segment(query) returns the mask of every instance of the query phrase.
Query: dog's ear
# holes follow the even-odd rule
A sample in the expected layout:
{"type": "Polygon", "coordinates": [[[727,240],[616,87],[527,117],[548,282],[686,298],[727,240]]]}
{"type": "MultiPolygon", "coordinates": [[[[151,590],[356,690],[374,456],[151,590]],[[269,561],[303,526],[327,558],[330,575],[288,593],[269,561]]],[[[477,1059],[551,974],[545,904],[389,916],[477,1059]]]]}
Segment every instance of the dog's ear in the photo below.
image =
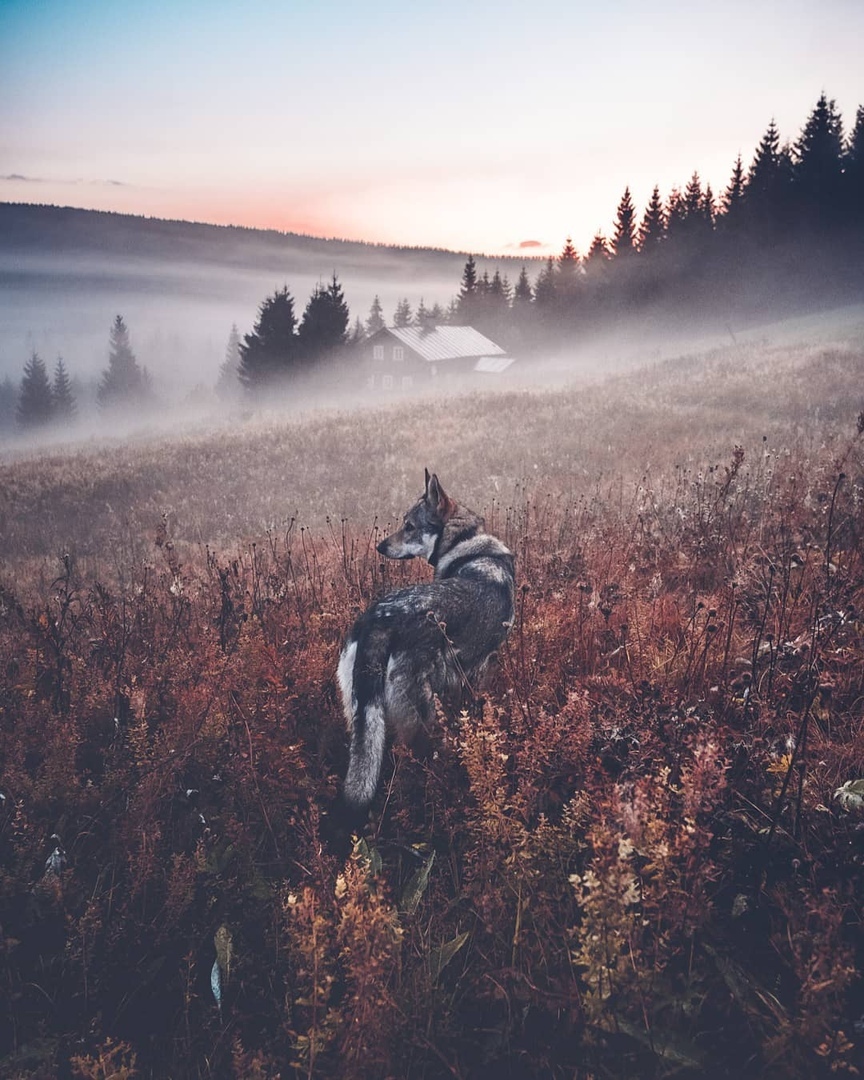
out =
{"type": "Polygon", "coordinates": [[[436,475],[432,474],[430,478],[427,470],[427,480],[426,501],[441,521],[447,521],[456,509],[456,504],[444,491],[436,475]]]}

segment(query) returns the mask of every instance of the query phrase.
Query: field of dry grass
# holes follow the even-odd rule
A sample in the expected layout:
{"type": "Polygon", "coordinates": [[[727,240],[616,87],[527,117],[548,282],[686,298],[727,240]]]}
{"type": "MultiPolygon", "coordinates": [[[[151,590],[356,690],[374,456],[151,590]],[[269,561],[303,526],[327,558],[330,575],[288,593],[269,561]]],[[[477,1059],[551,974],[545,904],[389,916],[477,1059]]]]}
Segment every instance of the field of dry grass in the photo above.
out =
{"type": "Polygon", "coordinates": [[[0,1076],[688,1077],[853,1075],[864,1043],[861,916],[864,887],[864,435],[864,343],[831,346],[727,349],[576,388],[420,401],[377,411],[238,421],[237,427],[182,437],[7,458],[0,467],[0,1076]],[[373,541],[419,492],[425,465],[516,550],[520,585],[516,625],[486,694],[460,715],[443,714],[432,754],[393,751],[368,831],[350,853],[331,821],[347,753],[333,677],[340,642],[355,613],[385,589],[429,575],[428,567],[381,563],[373,541]]]}

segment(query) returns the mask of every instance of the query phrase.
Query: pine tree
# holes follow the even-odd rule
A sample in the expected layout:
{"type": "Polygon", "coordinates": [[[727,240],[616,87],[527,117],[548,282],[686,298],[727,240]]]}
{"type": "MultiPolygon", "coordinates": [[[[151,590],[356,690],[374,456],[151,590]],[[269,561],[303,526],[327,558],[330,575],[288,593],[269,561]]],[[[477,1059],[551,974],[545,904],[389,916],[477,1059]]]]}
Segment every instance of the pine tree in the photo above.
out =
{"type": "Polygon", "coordinates": [[[411,306],[407,298],[402,298],[397,304],[394,314],[393,325],[397,328],[405,328],[410,326],[413,320],[413,316],[411,306]]]}
{"type": "Polygon", "coordinates": [[[704,189],[700,210],[707,231],[713,231],[716,221],[716,203],[710,182],[704,189]]]}
{"type": "Polygon", "coordinates": [[[683,196],[683,212],[685,219],[695,220],[700,217],[703,196],[700,178],[698,172],[694,171],[685,189],[683,196]]]}
{"type": "Polygon", "coordinates": [[[352,346],[356,346],[360,344],[365,340],[367,335],[364,325],[359,316],[357,316],[350,336],[349,344],[352,346]]]}
{"type": "Polygon", "coordinates": [[[457,299],[457,320],[464,325],[471,325],[476,314],[478,293],[478,283],[476,265],[473,255],[469,255],[464,268],[460,284],[460,289],[457,299]]]}
{"type": "Polygon", "coordinates": [[[11,378],[7,374],[0,384],[0,431],[9,429],[14,425],[18,395],[18,390],[11,378]]]}
{"type": "Polygon", "coordinates": [[[585,260],[586,275],[593,276],[603,272],[612,256],[607,239],[600,230],[594,235],[585,260]]]}
{"type": "Polygon", "coordinates": [[[512,299],[512,288],[506,275],[502,276],[497,267],[492,278],[489,293],[490,297],[496,310],[506,307],[509,307],[512,299]]]}
{"type": "Polygon", "coordinates": [[[680,241],[681,237],[686,234],[686,214],[684,198],[678,187],[673,187],[668,197],[665,208],[666,236],[670,242],[680,241]]]}
{"type": "Polygon", "coordinates": [[[514,290],[512,303],[513,309],[523,309],[533,301],[533,292],[525,265],[523,264],[514,290]]]}
{"type": "Polygon", "coordinates": [[[117,315],[110,331],[108,368],[104,371],[97,392],[97,404],[103,409],[122,407],[138,407],[150,401],[152,394],[149,376],[144,368],[139,364],[131,347],[129,333],[122,316],[117,315]]]}
{"type": "Polygon", "coordinates": [[[612,242],[612,250],[615,258],[628,257],[634,253],[636,246],[636,213],[629,186],[627,186],[618,205],[616,216],[615,230],[612,242]]]}
{"type": "Polygon", "coordinates": [[[856,114],[856,118],[846,146],[844,158],[844,183],[845,193],[843,204],[851,221],[861,223],[864,219],[864,106],[859,105],[856,114]]]}
{"type": "Polygon", "coordinates": [[[556,301],[563,310],[569,314],[573,314],[573,308],[579,293],[582,275],[582,262],[570,236],[567,236],[564,246],[558,258],[555,279],[555,293],[556,301]]]}
{"type": "Polygon", "coordinates": [[[370,337],[386,326],[383,314],[383,310],[378,295],[376,294],[371,305],[369,315],[366,321],[366,334],[370,337]]]}
{"type": "MultiPolygon", "coordinates": [[[[691,253],[697,253],[702,251],[713,227],[713,193],[703,189],[698,172],[694,171],[686,186],[680,202],[680,235],[686,238],[691,253]]],[[[672,233],[678,226],[677,221],[672,233]]]]}
{"type": "Polygon", "coordinates": [[[259,393],[293,371],[297,361],[298,350],[293,299],[285,285],[281,290],[277,290],[260,305],[258,318],[251,334],[244,335],[240,348],[239,381],[248,392],[259,393]]]}
{"type": "Polygon", "coordinates": [[[808,119],[794,148],[794,178],[798,211],[812,225],[823,227],[838,223],[840,219],[841,202],[840,198],[844,157],[842,119],[833,100],[828,100],[823,91],[808,119]]]}
{"type": "Polygon", "coordinates": [[[770,239],[780,234],[788,224],[790,207],[792,171],[791,153],[787,146],[781,147],[779,133],[773,118],[758,147],[749,170],[744,191],[744,201],[748,230],[760,239],[770,239]]]}
{"type": "Polygon", "coordinates": [[[429,329],[430,313],[425,305],[423,297],[421,298],[414,317],[414,325],[422,329],[429,329]]]}
{"type": "Polygon", "coordinates": [[[62,358],[58,357],[55,368],[52,386],[52,396],[54,417],[59,421],[67,424],[73,421],[77,411],[77,407],[70,380],[62,358]]]}
{"type": "Polygon", "coordinates": [[[639,231],[639,249],[641,253],[655,253],[667,236],[667,224],[662,200],[660,195],[659,186],[655,185],[650,199],[643,216],[639,231]]]}
{"type": "Polygon", "coordinates": [[[441,325],[446,321],[447,317],[446,313],[440,303],[436,302],[433,306],[430,312],[430,318],[432,325],[437,326],[441,325]]]}
{"type": "Polygon", "coordinates": [[[232,324],[223,361],[220,366],[215,391],[218,397],[224,401],[228,401],[239,396],[243,386],[240,381],[241,355],[241,348],[239,331],[236,324],[232,324]]]}
{"type": "Polygon", "coordinates": [[[721,198],[718,223],[718,227],[728,232],[736,230],[740,226],[743,206],[744,186],[744,174],[741,154],[739,153],[735,162],[730,180],[721,198]]]}
{"type": "Polygon", "coordinates": [[[54,404],[45,364],[34,350],[24,367],[16,413],[17,423],[23,428],[32,429],[49,423],[54,418],[54,404]]]}
{"type": "Polygon", "coordinates": [[[750,202],[763,198],[770,199],[773,193],[778,165],[780,145],[780,135],[773,117],[757,149],[748,173],[745,196],[750,202]]]}
{"type": "Polygon", "coordinates": [[[347,342],[350,314],[336,273],[327,287],[319,284],[313,291],[307,304],[298,330],[297,343],[299,354],[306,363],[314,363],[326,357],[331,357],[343,348],[347,342]]]}
{"type": "Polygon", "coordinates": [[[534,288],[534,301],[538,309],[546,309],[555,303],[558,293],[557,287],[555,263],[554,259],[550,256],[543,268],[538,274],[534,288]]]}

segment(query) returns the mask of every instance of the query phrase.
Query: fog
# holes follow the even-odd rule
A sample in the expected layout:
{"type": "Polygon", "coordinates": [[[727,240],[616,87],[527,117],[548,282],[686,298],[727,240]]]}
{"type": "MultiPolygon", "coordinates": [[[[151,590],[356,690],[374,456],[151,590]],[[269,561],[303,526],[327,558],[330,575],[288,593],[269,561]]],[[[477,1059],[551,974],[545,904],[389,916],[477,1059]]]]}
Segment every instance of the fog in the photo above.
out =
{"type": "MultiPolygon", "coordinates": [[[[233,324],[242,335],[251,332],[262,302],[284,284],[290,289],[299,323],[311,291],[337,273],[352,318],[365,322],[376,294],[389,325],[398,301],[446,307],[459,291],[466,253],[399,248],[69,210],[0,204],[0,389],[6,377],[17,394],[23,367],[35,350],[51,373],[58,357],[62,357],[77,400],[77,419],[60,428],[42,427],[31,433],[16,430],[8,383],[0,434],[3,451],[15,453],[77,440],[133,438],[252,423],[263,417],[379,405],[413,396],[548,387],[596,380],[673,357],[744,345],[864,336],[864,307],[843,303],[850,276],[838,274],[833,311],[829,296],[816,286],[828,277],[814,260],[805,274],[799,261],[792,279],[780,259],[764,273],[759,266],[728,286],[728,300],[716,292],[717,271],[692,285],[669,271],[667,292],[630,304],[619,301],[582,310],[576,323],[545,324],[532,315],[533,340],[520,342],[518,327],[499,341],[516,360],[505,373],[417,380],[409,394],[369,390],[355,352],[338,362],[320,363],[314,378],[295,379],[263,400],[220,401],[214,390],[233,324]],[[156,406],[146,412],[100,414],[95,405],[97,383],[108,362],[110,327],[118,313],[125,320],[135,357],[151,374],[156,406]]],[[[523,263],[534,283],[543,263],[482,257],[476,257],[478,278],[498,271],[514,285],[523,263]]]]}
{"type": "MultiPolygon", "coordinates": [[[[71,375],[84,380],[97,376],[107,363],[109,329],[116,314],[123,315],[137,359],[158,379],[164,375],[180,391],[215,382],[231,327],[236,324],[241,334],[251,332],[261,301],[287,283],[298,320],[314,287],[337,274],[353,319],[365,320],[377,294],[389,323],[399,299],[445,307],[458,292],[465,253],[381,246],[260,231],[163,221],[68,209],[0,204],[0,378],[17,379],[34,348],[50,368],[61,355],[71,375]]],[[[499,270],[514,282],[524,259],[478,259],[478,272],[499,270]]]]}
{"type": "Polygon", "coordinates": [[[374,296],[378,295],[389,322],[399,300],[407,296],[415,307],[421,296],[430,308],[436,302],[445,307],[457,291],[463,257],[455,257],[456,272],[400,274],[398,267],[374,264],[345,273],[340,265],[317,259],[314,268],[258,269],[142,259],[101,260],[96,256],[11,255],[0,253],[0,377],[19,379],[23,365],[35,349],[50,367],[60,355],[71,373],[84,380],[99,374],[107,365],[109,329],[117,313],[123,315],[137,357],[156,378],[166,377],[180,390],[215,382],[232,324],[236,324],[242,334],[252,330],[261,301],[287,283],[299,318],[309,296],[317,284],[337,273],[353,318],[366,319],[374,296]]]}

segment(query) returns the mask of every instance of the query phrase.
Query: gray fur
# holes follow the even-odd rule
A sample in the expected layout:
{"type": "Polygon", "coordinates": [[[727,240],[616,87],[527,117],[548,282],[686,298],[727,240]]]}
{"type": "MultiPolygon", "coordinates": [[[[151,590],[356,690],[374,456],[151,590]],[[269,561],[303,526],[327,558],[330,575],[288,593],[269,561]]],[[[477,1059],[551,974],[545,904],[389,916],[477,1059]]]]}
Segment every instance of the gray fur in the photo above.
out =
{"type": "Polygon", "coordinates": [[[351,811],[365,812],[375,796],[388,735],[407,742],[434,722],[434,697],[455,698],[468,686],[474,690],[492,655],[505,640],[513,620],[514,592],[514,557],[501,541],[485,532],[483,519],[446,496],[436,476],[426,472],[426,491],[406,515],[401,529],[378,544],[378,551],[389,558],[402,559],[424,556],[435,568],[433,582],[396,591],[376,602],[357,620],[343,648],[338,667],[338,682],[351,737],[349,766],[344,787],[344,801],[351,811]]]}

